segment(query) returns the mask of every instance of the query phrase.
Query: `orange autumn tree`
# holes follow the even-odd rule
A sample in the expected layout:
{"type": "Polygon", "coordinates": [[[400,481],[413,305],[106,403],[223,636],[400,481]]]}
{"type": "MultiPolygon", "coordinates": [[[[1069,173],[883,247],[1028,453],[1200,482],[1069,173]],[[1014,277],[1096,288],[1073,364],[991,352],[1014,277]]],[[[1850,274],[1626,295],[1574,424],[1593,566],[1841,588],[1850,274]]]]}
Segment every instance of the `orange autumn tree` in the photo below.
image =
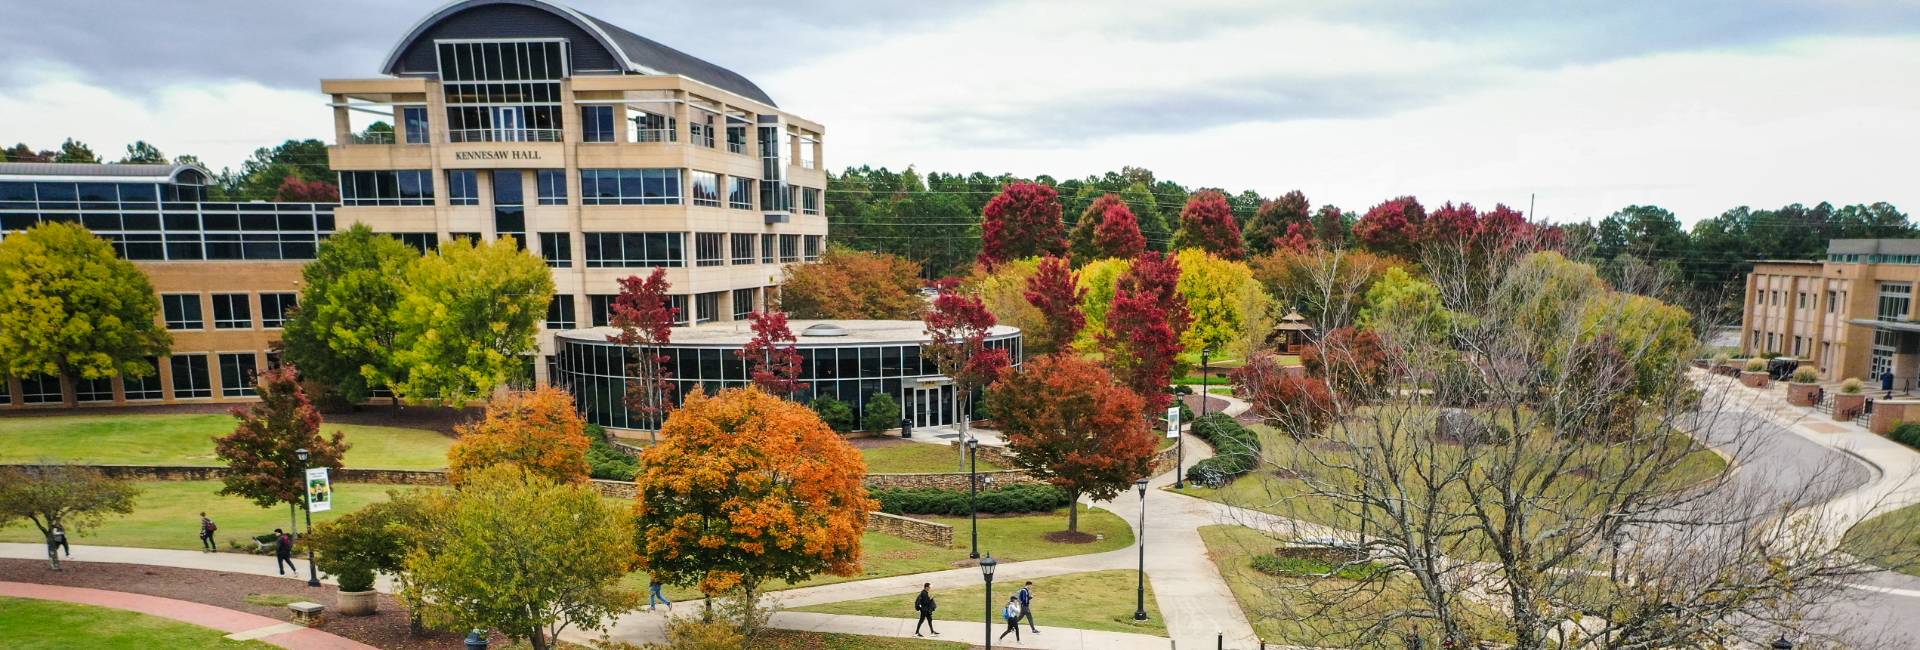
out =
{"type": "Polygon", "coordinates": [[[1129,389],[1117,384],[1111,374],[1097,363],[1064,353],[1036,358],[1019,367],[1002,369],[999,380],[988,389],[988,399],[1016,463],[1033,475],[1067,491],[1074,506],[1070,511],[1067,531],[1077,534],[1078,498],[1084,494],[1096,500],[1108,500],[1126,491],[1135,480],[1148,475],[1156,441],[1141,415],[1145,401],[1129,389]]]}
{"type": "Polygon", "coordinates": [[[877,507],[864,488],[865,462],[861,455],[808,408],[749,387],[721,391],[717,396],[693,395],[667,419],[660,431],[660,443],[642,453],[643,472],[636,476],[638,543],[643,568],[666,584],[695,585],[705,594],[719,594],[738,588],[753,603],[767,581],[798,582],[821,572],[848,577],[860,572],[860,542],[869,512],[877,507]]]}
{"type": "Polygon", "coordinates": [[[585,482],[591,472],[586,457],[590,442],[585,432],[585,425],[568,393],[548,386],[530,391],[515,391],[493,400],[489,405],[484,420],[457,427],[458,440],[448,451],[449,481],[456,486],[461,485],[469,474],[485,467],[510,463],[563,484],[585,482]]]}

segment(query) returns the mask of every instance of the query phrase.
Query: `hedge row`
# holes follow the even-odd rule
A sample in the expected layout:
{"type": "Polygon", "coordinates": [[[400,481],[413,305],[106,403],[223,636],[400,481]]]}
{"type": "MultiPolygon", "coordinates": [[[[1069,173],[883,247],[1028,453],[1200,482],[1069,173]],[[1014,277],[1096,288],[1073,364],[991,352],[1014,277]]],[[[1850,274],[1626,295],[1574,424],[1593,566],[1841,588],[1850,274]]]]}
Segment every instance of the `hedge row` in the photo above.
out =
{"type": "Polygon", "coordinates": [[[1903,422],[1894,427],[1887,436],[1891,439],[1912,448],[1920,449],[1920,422],[1903,422]]]}
{"type": "Polygon", "coordinates": [[[1225,414],[1211,413],[1194,421],[1192,433],[1209,443],[1215,450],[1214,456],[1198,462],[1189,467],[1186,474],[1186,480],[1213,487],[1224,485],[1234,478],[1253,470],[1259,463],[1261,446],[1257,434],[1225,414]]]}
{"type": "MultiPolygon", "coordinates": [[[[969,513],[969,495],[967,491],[930,488],[889,488],[869,491],[869,496],[879,501],[883,512],[899,515],[965,515],[969,513]]],[[[978,496],[978,512],[991,514],[1012,513],[1047,512],[1064,507],[1069,503],[1067,494],[1059,488],[1045,485],[1017,485],[981,491],[978,496]]]]}
{"type": "Polygon", "coordinates": [[[627,454],[610,444],[606,431],[600,425],[588,424],[586,432],[590,440],[587,458],[592,478],[605,480],[632,481],[639,468],[639,460],[627,454]]]}

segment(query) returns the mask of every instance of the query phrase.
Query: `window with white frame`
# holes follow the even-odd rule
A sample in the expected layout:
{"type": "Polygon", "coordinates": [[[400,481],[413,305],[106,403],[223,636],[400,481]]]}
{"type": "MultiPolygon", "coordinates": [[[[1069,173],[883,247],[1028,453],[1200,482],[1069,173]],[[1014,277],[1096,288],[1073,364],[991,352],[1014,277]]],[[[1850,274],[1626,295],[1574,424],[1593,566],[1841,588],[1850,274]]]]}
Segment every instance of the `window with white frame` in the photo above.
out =
{"type": "Polygon", "coordinates": [[[58,375],[34,374],[20,377],[23,402],[29,404],[57,403],[65,401],[60,380],[58,375]]]}
{"type": "Polygon", "coordinates": [[[567,205],[567,178],[565,170],[557,169],[545,169],[536,171],[537,197],[538,205],[567,205]]]}
{"type": "Polygon", "coordinates": [[[691,144],[711,148],[715,147],[715,132],[719,116],[714,112],[698,107],[691,107],[689,128],[691,144]]]}
{"type": "Polygon", "coordinates": [[[697,306],[696,323],[703,323],[716,321],[720,312],[720,301],[723,292],[709,292],[695,295],[695,301],[697,306]]]}
{"type": "Polygon", "coordinates": [[[298,296],[294,293],[261,293],[260,297],[261,305],[261,324],[263,328],[283,328],[287,322],[291,319],[293,311],[297,305],[298,296]]]}
{"type": "Polygon", "coordinates": [[[690,174],[689,191],[692,203],[698,206],[707,206],[716,207],[720,206],[719,183],[719,177],[715,172],[693,171],[690,174]]]}
{"type": "Polygon", "coordinates": [[[574,301],[572,295],[556,295],[551,298],[545,321],[545,327],[550,330],[566,330],[575,328],[577,324],[574,301]]]}
{"type": "Polygon", "coordinates": [[[385,170],[381,171],[343,171],[338,173],[341,204],[349,206],[425,206],[433,204],[433,186],[431,170],[385,170]]]}
{"type": "Polygon", "coordinates": [[[201,300],[199,294],[162,294],[164,323],[168,330],[199,330],[205,328],[201,300]]]}
{"type": "Polygon", "coordinates": [[[580,173],[583,203],[587,205],[677,205],[681,202],[680,169],[581,169],[580,173]]]}
{"type": "Polygon", "coordinates": [[[685,267],[683,233],[586,233],[586,267],[591,268],[628,267],[685,267]]]}
{"type": "Polygon", "coordinates": [[[616,106],[606,105],[585,105],[580,107],[581,117],[582,141],[593,143],[607,143],[616,142],[618,135],[614,113],[616,106]]]}
{"type": "Polygon", "coordinates": [[[204,353],[190,355],[172,355],[170,361],[174,399],[212,398],[212,391],[208,358],[204,353]]]}
{"type": "Polygon", "coordinates": [[[257,375],[257,361],[254,353],[246,352],[244,353],[225,353],[219,355],[222,395],[226,397],[243,397],[257,395],[256,383],[257,375]]]}
{"type": "Polygon", "coordinates": [[[562,232],[544,232],[539,234],[541,250],[541,254],[550,268],[568,268],[572,267],[571,237],[570,233],[562,232]]]}
{"type": "Polygon", "coordinates": [[[780,235],[780,255],[782,263],[800,261],[800,251],[801,239],[800,235],[780,235]]]}
{"type": "Polygon", "coordinates": [[[778,250],[778,235],[774,234],[763,234],[760,239],[761,259],[761,263],[766,264],[775,263],[778,250]]]}
{"type": "Polygon", "coordinates": [[[696,265],[701,267],[722,266],[726,264],[725,233],[695,233],[696,251],[696,265]]]}
{"type": "Polygon", "coordinates": [[[114,397],[111,377],[101,377],[92,379],[80,378],[75,383],[76,402],[111,402],[114,397]]]}
{"type": "Polygon", "coordinates": [[[212,294],[215,329],[252,329],[252,322],[248,294],[212,294]]]}
{"type": "Polygon", "coordinates": [[[730,237],[732,265],[750,265],[755,263],[755,255],[754,248],[756,235],[748,233],[733,233],[730,237]]]}
{"type": "Polygon", "coordinates": [[[157,357],[147,357],[146,361],[153,370],[145,376],[137,378],[129,376],[123,376],[122,380],[125,399],[131,401],[160,400],[164,397],[160,375],[160,367],[157,357]]]}
{"type": "Polygon", "coordinates": [[[732,291],[732,303],[733,321],[746,320],[757,307],[755,303],[755,289],[748,288],[746,289],[736,289],[732,291]]]}
{"type": "Polygon", "coordinates": [[[478,205],[477,170],[448,170],[446,174],[448,187],[448,201],[450,205],[459,206],[467,206],[478,205]]]}
{"type": "Polygon", "coordinates": [[[805,261],[816,261],[820,258],[823,239],[822,235],[805,235],[803,241],[803,255],[805,261]]]}
{"type": "Polygon", "coordinates": [[[728,207],[734,209],[753,210],[754,179],[729,175],[728,180],[729,191],[728,198],[728,207]]]}

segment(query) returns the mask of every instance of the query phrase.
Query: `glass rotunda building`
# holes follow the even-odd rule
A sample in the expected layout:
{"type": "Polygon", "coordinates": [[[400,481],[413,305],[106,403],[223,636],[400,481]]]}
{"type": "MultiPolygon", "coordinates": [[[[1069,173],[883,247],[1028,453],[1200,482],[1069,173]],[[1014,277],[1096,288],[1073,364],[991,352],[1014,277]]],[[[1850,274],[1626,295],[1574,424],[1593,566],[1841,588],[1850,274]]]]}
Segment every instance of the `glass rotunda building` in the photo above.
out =
{"type": "MultiPolygon", "coordinates": [[[[902,406],[902,416],[918,428],[954,424],[953,384],[923,352],[930,339],[920,321],[798,320],[788,322],[798,341],[794,344],[803,359],[801,379],[809,384],[795,399],[805,402],[820,396],[835,397],[862,413],[868,400],[881,393],[892,394],[902,406]]],[[[549,382],[570,390],[587,421],[611,428],[655,429],[659,421],[629,409],[626,403],[627,372],[636,350],[607,340],[619,331],[608,326],[559,332],[549,382]]],[[[751,383],[739,352],[754,335],[746,321],[737,321],[673,328],[671,343],[658,349],[674,387],[675,402],[696,391],[714,393],[723,388],[744,386],[751,383]]],[[[996,326],[988,333],[987,346],[1006,350],[1016,362],[1021,358],[1022,334],[1016,327],[996,326]]]]}

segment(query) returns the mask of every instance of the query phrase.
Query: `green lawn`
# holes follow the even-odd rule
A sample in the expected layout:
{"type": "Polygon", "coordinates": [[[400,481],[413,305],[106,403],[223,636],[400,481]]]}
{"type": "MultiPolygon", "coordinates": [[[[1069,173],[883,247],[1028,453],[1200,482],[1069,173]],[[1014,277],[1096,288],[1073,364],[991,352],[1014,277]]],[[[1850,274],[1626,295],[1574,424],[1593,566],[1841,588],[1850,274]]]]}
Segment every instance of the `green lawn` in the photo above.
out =
{"type": "Polygon", "coordinates": [[[1843,549],[1861,559],[1880,567],[1920,577],[1920,503],[1877,516],[1861,523],[1848,532],[1843,541],[1843,549]]]}
{"type": "Polygon", "coordinates": [[[1267,643],[1320,647],[1349,647],[1355,640],[1355,633],[1380,620],[1385,613],[1405,608],[1414,591],[1410,582],[1396,581],[1350,593],[1357,583],[1335,578],[1308,579],[1275,577],[1253,569],[1251,559],[1255,554],[1271,552],[1277,541],[1257,530],[1235,525],[1212,525],[1198,529],[1212,559],[1258,636],[1267,643]],[[1339,600],[1339,606],[1331,608],[1315,607],[1314,602],[1339,600]],[[1309,591],[1324,594],[1320,599],[1307,597],[1309,591]]]}
{"type": "MultiPolygon", "coordinates": [[[[1005,562],[1042,559],[1115,550],[1131,546],[1133,538],[1131,529],[1121,518],[1104,510],[1082,507],[1079,525],[1082,532],[1102,536],[1100,540],[1083,544],[1055,543],[1044,538],[1047,533],[1066,530],[1067,511],[1063,508],[1052,513],[1036,515],[985,517],[979,519],[981,551],[1005,562]]],[[[862,538],[862,574],[854,576],[819,576],[799,584],[770,587],[783,589],[944,570],[965,566],[969,549],[969,530],[967,517],[925,517],[918,518],[954,526],[955,547],[944,548],[868,531],[862,538]]],[[[669,586],[664,592],[672,600],[699,598],[697,591],[669,586]]],[[[626,578],[625,584],[631,588],[645,590],[647,575],[637,572],[626,578]]]]}
{"type": "MultiPolygon", "coordinates": [[[[867,471],[871,474],[913,473],[934,473],[967,471],[959,465],[959,454],[952,446],[903,441],[896,443],[861,447],[860,451],[867,463],[867,471]]],[[[980,458],[979,471],[1001,470],[1006,468],[980,458]]]]}
{"type": "MultiPolygon", "coordinates": [[[[1150,580],[1147,586],[1146,598],[1148,621],[1135,621],[1137,573],[1133,570],[1104,570],[1035,579],[1035,622],[1041,625],[1165,636],[1165,625],[1155,603],[1150,580]]],[[[898,594],[874,598],[802,607],[795,611],[916,619],[912,608],[913,594],[898,594]]],[[[958,589],[936,590],[934,596],[939,605],[935,613],[936,620],[978,623],[982,620],[984,589],[982,585],[958,589]]],[[[1021,582],[996,583],[993,602],[996,624],[999,608],[1020,588],[1021,582]]]]}
{"type": "MultiPolygon", "coordinates": [[[[201,548],[198,538],[198,512],[206,511],[219,527],[216,538],[224,552],[228,541],[287,527],[290,521],[287,507],[259,508],[243,498],[215,495],[222,486],[218,481],[183,481],[179,482],[139,482],[140,491],[133,514],[109,518],[98,527],[70,534],[72,544],[143,547],[195,550],[201,548]]],[[[315,523],[327,521],[376,501],[384,500],[389,489],[412,489],[404,486],[349,484],[336,483],[333,510],[313,514],[315,523]]],[[[0,529],[0,542],[39,542],[44,540],[32,524],[23,521],[0,529]]],[[[271,563],[271,558],[263,558],[262,562],[271,563]]],[[[300,529],[306,529],[303,517],[300,529]]],[[[75,560],[87,559],[76,554],[75,560]]]]}
{"type": "MultiPolygon", "coordinates": [[[[181,465],[212,466],[221,464],[214,456],[213,438],[231,433],[236,420],[225,414],[126,414],[0,418],[0,463],[29,463],[44,460],[107,464],[181,465]]],[[[344,431],[351,447],[344,461],[348,467],[396,469],[436,469],[446,466],[446,452],[453,439],[434,431],[396,427],[338,424],[325,424],[322,432],[344,431]]]]}
{"type": "Polygon", "coordinates": [[[225,638],[226,632],[128,611],[62,602],[0,597],[0,638],[9,650],[65,650],[83,648],[90,650],[145,650],[153,648],[209,648],[268,649],[276,647],[259,641],[232,641],[225,638]]]}

